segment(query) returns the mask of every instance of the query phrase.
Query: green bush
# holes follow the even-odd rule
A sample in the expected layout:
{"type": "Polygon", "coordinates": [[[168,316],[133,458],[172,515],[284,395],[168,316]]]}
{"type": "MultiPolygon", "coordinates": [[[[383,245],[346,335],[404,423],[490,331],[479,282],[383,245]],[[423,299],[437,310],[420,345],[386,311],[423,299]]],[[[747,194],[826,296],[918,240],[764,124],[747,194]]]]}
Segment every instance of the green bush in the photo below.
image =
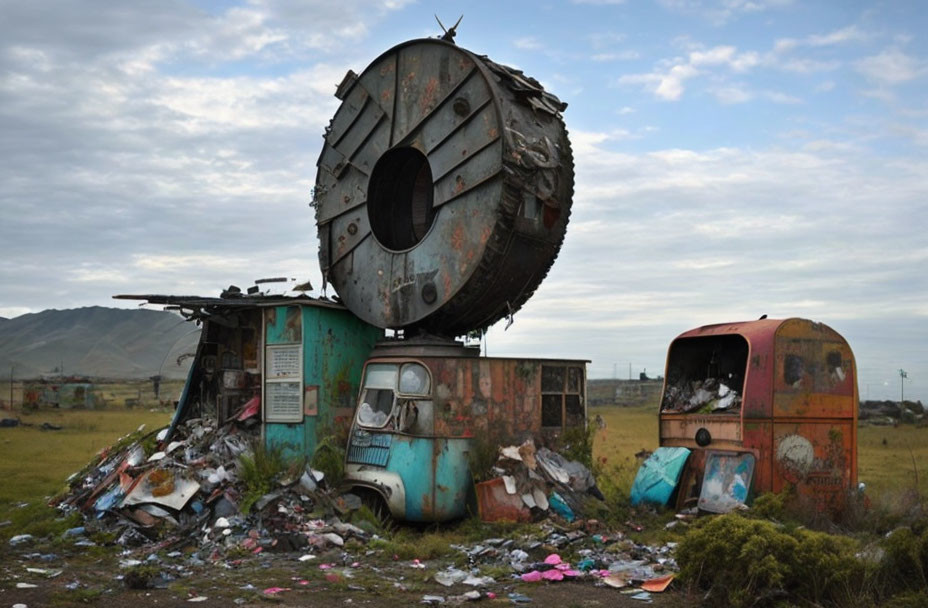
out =
{"type": "Polygon", "coordinates": [[[879,583],[880,589],[888,591],[901,589],[925,592],[928,591],[928,530],[923,530],[920,535],[910,528],[901,528],[894,531],[886,537],[881,546],[884,551],[883,558],[879,561],[878,570],[879,583]]]}
{"type": "Polygon", "coordinates": [[[800,529],[791,530],[767,521],[751,519],[735,513],[706,520],[688,533],[678,548],[676,556],[681,568],[681,579],[710,594],[713,605],[738,607],[751,606],[771,606],[786,600],[812,603],[818,605],[849,606],[866,584],[866,567],[855,555],[858,544],[848,538],[800,529]]]}

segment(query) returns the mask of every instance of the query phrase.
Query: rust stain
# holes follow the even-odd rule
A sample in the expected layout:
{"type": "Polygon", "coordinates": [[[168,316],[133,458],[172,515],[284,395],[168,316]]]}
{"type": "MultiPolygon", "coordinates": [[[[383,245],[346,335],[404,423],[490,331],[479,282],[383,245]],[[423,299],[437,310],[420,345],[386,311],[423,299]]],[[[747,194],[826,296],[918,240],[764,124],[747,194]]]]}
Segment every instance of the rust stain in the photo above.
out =
{"type": "Polygon", "coordinates": [[[453,233],[451,237],[451,245],[453,249],[457,250],[461,250],[463,246],[464,242],[464,230],[462,226],[458,225],[455,228],[453,233]]]}
{"type": "Polygon", "coordinates": [[[431,109],[434,104],[435,99],[439,86],[439,81],[434,77],[429,79],[421,96],[419,102],[420,111],[424,113],[431,109]]]}

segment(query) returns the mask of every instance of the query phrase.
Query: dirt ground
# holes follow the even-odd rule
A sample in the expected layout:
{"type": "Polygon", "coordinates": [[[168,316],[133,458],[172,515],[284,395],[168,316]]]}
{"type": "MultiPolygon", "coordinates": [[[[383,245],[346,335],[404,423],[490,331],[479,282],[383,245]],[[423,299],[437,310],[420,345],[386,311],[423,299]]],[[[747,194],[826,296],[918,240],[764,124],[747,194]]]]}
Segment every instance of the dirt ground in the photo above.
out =
{"type": "MultiPolygon", "coordinates": [[[[490,606],[516,605],[508,595],[514,592],[529,597],[529,606],[588,607],[638,607],[648,603],[589,579],[573,582],[531,584],[503,576],[496,577],[497,582],[481,589],[481,600],[469,601],[460,596],[474,588],[460,584],[444,588],[431,578],[432,573],[445,566],[438,559],[421,570],[410,567],[409,562],[369,563],[360,555],[358,565],[321,570],[317,561],[303,563],[298,560],[299,554],[270,554],[189,566],[185,557],[163,558],[152,571],[169,572],[173,566],[182,566],[187,575],[171,580],[153,580],[156,588],[130,589],[125,581],[129,569],[119,567],[121,559],[143,557],[95,547],[82,551],[77,548],[35,546],[23,548],[7,548],[0,560],[0,606],[55,607],[82,606],[117,607],[175,607],[196,605],[205,607],[254,606],[316,606],[320,607],[369,606],[397,607],[422,604],[426,594],[444,597],[444,605],[475,604],[490,606]],[[265,591],[275,587],[283,589],[275,594],[265,591]],[[496,599],[487,598],[488,592],[495,593],[496,599]],[[47,572],[29,572],[28,567],[47,572]],[[22,583],[36,587],[17,588],[22,583]]],[[[696,605],[686,595],[672,588],[664,593],[651,595],[653,605],[659,607],[687,607],[696,605]]]]}

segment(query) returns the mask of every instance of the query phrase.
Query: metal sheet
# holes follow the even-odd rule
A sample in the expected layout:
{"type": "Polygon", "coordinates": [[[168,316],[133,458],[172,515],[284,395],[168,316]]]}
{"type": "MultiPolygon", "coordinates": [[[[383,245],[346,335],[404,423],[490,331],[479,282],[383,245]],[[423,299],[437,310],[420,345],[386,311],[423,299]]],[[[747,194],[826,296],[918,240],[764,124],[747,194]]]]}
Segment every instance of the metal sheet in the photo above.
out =
{"type": "Polygon", "coordinates": [[[529,77],[439,39],[425,39],[400,44],[374,61],[342,95],[343,101],[330,124],[319,160],[314,195],[322,271],[348,308],[369,324],[451,337],[484,327],[519,309],[541,282],[557,255],[569,217],[573,185],[573,161],[560,111],[566,107],[529,77]],[[419,183],[421,172],[402,173],[401,168],[417,161],[427,166],[432,181],[419,183]]]}

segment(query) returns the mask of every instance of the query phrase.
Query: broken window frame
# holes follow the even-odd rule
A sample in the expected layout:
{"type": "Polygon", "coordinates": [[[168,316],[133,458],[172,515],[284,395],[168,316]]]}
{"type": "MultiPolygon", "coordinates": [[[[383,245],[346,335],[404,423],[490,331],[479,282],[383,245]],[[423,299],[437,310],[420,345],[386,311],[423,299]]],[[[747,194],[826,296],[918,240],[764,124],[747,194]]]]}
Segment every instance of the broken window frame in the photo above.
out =
{"type": "Polygon", "coordinates": [[[565,364],[557,365],[544,363],[541,367],[541,428],[548,430],[573,428],[585,425],[584,378],[584,369],[580,366],[565,364]],[[555,425],[545,424],[546,397],[550,398],[560,396],[559,424],[555,425]],[[546,386],[546,373],[550,373],[559,368],[562,374],[560,390],[550,385],[546,386]],[[568,417],[568,397],[576,397],[580,410],[579,415],[568,417]],[[571,380],[572,371],[579,375],[574,383],[571,380]],[[573,424],[568,424],[569,419],[576,422],[573,424]],[[573,388],[571,384],[577,384],[573,388]]]}
{"type": "Polygon", "coordinates": [[[428,400],[431,395],[432,377],[428,367],[416,361],[394,362],[380,362],[370,363],[365,367],[362,385],[361,396],[355,416],[356,423],[363,428],[372,429],[383,429],[389,426],[391,421],[399,418],[399,407],[404,407],[419,400],[428,400]],[[365,401],[369,390],[389,390],[392,394],[391,406],[383,425],[378,425],[365,423],[361,419],[361,406],[365,401]],[[403,373],[410,368],[422,370],[424,374],[424,386],[419,392],[400,391],[403,373]],[[384,374],[383,379],[371,380],[371,371],[380,374],[384,374]],[[386,379],[388,373],[392,381],[386,379]],[[387,369],[393,368],[391,374],[387,369]]]}

